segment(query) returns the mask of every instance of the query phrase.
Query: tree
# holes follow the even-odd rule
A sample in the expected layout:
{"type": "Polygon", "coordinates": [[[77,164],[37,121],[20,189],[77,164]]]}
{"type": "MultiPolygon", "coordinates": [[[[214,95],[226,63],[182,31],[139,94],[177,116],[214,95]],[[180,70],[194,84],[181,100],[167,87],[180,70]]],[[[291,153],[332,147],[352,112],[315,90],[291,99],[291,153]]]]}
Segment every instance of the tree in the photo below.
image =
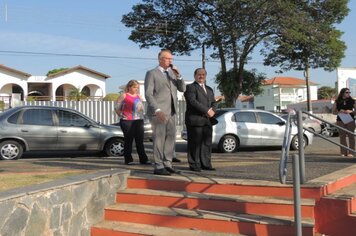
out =
{"type": "Polygon", "coordinates": [[[48,71],[49,72],[45,75],[48,76],[49,76],[49,75],[57,73],[61,71],[67,70],[69,68],[59,68],[55,69],[48,71]]]}
{"type": "Polygon", "coordinates": [[[301,0],[297,1],[289,1],[290,7],[286,9],[285,15],[290,16],[282,21],[275,35],[271,36],[269,41],[266,41],[266,49],[264,53],[266,56],[264,65],[279,66],[281,71],[287,71],[291,69],[299,70],[303,71],[306,79],[308,103],[308,111],[311,111],[311,105],[309,87],[309,68],[322,68],[327,71],[331,71],[339,66],[343,57],[346,48],[345,44],[341,39],[342,32],[336,29],[334,25],[341,22],[348,13],[347,0],[336,0],[316,1],[312,0],[308,1],[301,0]]]}
{"type": "Polygon", "coordinates": [[[336,88],[334,88],[327,86],[323,86],[318,89],[318,99],[330,99],[334,98],[337,94],[337,92],[336,88]]]}
{"type": "MultiPolygon", "coordinates": [[[[221,91],[229,105],[233,105],[242,90],[244,67],[255,47],[265,41],[267,48],[261,52],[266,57],[265,64],[275,66],[279,65],[284,70],[287,63],[292,62],[290,69],[301,69],[308,72],[310,68],[320,68],[332,69],[338,64],[343,56],[344,45],[340,40],[341,32],[335,29],[333,24],[341,22],[347,13],[347,0],[277,0],[273,1],[263,0],[207,0],[203,1],[187,0],[143,0],[144,3],[133,6],[133,11],[123,16],[122,21],[126,27],[133,28],[129,39],[139,44],[142,49],[154,46],[171,49],[175,53],[188,55],[193,50],[200,48],[202,44],[206,45],[212,52],[210,56],[215,59],[219,59],[221,66],[221,75],[223,80],[227,79],[227,68],[230,62],[236,78],[232,81],[237,90],[231,91],[221,91]]],[[[221,86],[222,90],[227,86],[221,86]]]]}
{"type": "Polygon", "coordinates": [[[77,87],[79,88],[73,88],[69,93],[68,100],[73,101],[79,101],[87,99],[87,97],[81,90],[81,88],[77,87]]]}
{"type": "Polygon", "coordinates": [[[106,95],[103,99],[103,101],[115,101],[119,98],[120,94],[118,93],[108,93],[110,94],[106,94],[106,95]]]}
{"type": "MultiPolygon", "coordinates": [[[[267,79],[264,74],[257,74],[257,71],[255,70],[250,71],[244,70],[243,77],[244,79],[242,84],[241,93],[247,95],[258,95],[262,93],[261,85],[262,81],[267,79]]],[[[227,73],[225,78],[222,77],[222,73],[220,72],[217,76],[216,74],[215,82],[218,83],[218,89],[222,91],[225,91],[225,96],[227,95],[234,96],[235,91],[239,88],[236,87],[238,86],[234,81],[235,77],[237,76],[235,71],[231,69],[227,73]]]]}
{"type": "Polygon", "coordinates": [[[283,11],[284,0],[266,1],[268,0],[208,0],[204,1],[186,0],[144,0],[142,4],[133,5],[133,11],[123,16],[122,21],[126,27],[133,28],[129,39],[139,44],[141,48],[147,48],[153,46],[170,49],[174,52],[180,54],[188,54],[193,50],[200,48],[202,43],[212,50],[211,58],[220,59],[222,80],[227,79],[227,65],[231,62],[235,77],[232,81],[236,90],[223,91],[227,86],[220,86],[228,104],[232,106],[242,90],[244,67],[255,47],[265,38],[273,34],[275,27],[283,11]]]}

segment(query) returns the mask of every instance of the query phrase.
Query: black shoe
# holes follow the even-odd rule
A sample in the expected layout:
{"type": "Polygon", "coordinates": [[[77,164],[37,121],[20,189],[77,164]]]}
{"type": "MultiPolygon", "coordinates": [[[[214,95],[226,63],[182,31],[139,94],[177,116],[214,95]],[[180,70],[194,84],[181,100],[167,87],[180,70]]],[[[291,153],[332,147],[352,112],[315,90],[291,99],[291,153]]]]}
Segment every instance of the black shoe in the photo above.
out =
{"type": "Polygon", "coordinates": [[[172,174],[167,170],[164,168],[160,168],[162,169],[155,169],[154,172],[155,175],[164,175],[168,176],[172,174]]]}
{"type": "Polygon", "coordinates": [[[203,170],[216,171],[216,169],[212,167],[204,167],[202,168],[203,170]]]}
{"type": "Polygon", "coordinates": [[[165,167],[165,169],[169,172],[173,174],[177,174],[182,173],[178,170],[176,170],[170,167],[165,167]]]}
{"type": "Polygon", "coordinates": [[[152,164],[151,161],[148,161],[144,162],[140,162],[141,165],[151,165],[152,164]]]}
{"type": "Polygon", "coordinates": [[[175,156],[172,160],[172,162],[177,162],[177,163],[182,161],[177,158],[175,156]]]}
{"type": "Polygon", "coordinates": [[[190,170],[193,171],[197,172],[201,172],[201,168],[198,168],[190,167],[190,170]]]}

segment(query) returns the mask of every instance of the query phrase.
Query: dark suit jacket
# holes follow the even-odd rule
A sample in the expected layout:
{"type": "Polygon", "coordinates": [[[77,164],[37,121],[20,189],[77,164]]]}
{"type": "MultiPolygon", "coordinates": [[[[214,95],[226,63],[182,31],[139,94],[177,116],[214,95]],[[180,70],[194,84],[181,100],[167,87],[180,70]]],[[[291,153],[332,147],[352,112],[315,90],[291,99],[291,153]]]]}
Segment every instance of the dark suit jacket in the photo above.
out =
{"type": "Polygon", "coordinates": [[[205,93],[204,89],[196,82],[193,83],[186,86],[186,90],[184,94],[186,101],[187,105],[187,109],[185,115],[185,124],[192,126],[197,126],[212,125],[210,120],[207,116],[207,112],[211,107],[215,112],[217,105],[213,91],[209,86],[205,86],[207,93],[205,93]]]}

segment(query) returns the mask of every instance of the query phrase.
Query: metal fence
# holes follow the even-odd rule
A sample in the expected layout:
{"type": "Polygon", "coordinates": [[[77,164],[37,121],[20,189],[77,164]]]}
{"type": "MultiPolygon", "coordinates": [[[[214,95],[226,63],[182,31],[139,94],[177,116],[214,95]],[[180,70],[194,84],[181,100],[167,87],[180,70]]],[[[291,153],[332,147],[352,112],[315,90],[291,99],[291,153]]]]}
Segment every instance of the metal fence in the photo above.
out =
{"type": "MultiPolygon", "coordinates": [[[[49,106],[55,106],[60,107],[71,108],[80,112],[91,118],[96,121],[100,122],[104,124],[110,124],[118,122],[118,116],[114,111],[115,101],[23,101],[21,105],[26,105],[49,106]]],[[[178,101],[177,122],[177,131],[180,131],[184,124],[184,114],[186,109],[186,105],[185,101],[178,101]]]]}

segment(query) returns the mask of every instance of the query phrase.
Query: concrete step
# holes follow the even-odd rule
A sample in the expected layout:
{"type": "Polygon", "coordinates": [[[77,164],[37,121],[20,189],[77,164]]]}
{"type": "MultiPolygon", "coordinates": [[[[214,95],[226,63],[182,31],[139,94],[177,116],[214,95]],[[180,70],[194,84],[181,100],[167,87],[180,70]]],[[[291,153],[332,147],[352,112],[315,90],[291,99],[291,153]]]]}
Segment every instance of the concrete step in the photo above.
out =
{"type": "Polygon", "coordinates": [[[349,214],[353,214],[354,216],[356,213],[356,183],[354,183],[350,185],[343,188],[325,197],[325,198],[332,199],[342,200],[349,201],[349,214]]]}
{"type": "MultiPolygon", "coordinates": [[[[266,196],[293,198],[293,186],[280,184],[275,182],[263,181],[247,180],[225,179],[194,177],[187,177],[179,175],[171,176],[157,176],[150,174],[141,174],[143,173],[130,176],[127,183],[127,188],[135,188],[174,191],[194,192],[237,195],[266,196]]],[[[301,190],[301,197],[306,198],[319,199],[321,196],[320,186],[314,185],[316,186],[304,186],[301,190]]]]}
{"type": "MultiPolygon", "coordinates": [[[[286,216],[290,217],[294,216],[294,209],[293,200],[291,199],[279,197],[239,195],[204,193],[167,191],[144,189],[125,189],[117,193],[117,203],[124,203],[170,207],[188,209],[195,209],[224,212],[231,211],[238,213],[253,214],[258,214],[276,216],[286,216]]],[[[315,199],[301,199],[302,209],[302,217],[314,218],[314,211],[315,199]]]]}
{"type": "Polygon", "coordinates": [[[221,233],[211,232],[194,229],[195,228],[189,229],[181,229],[175,228],[163,227],[152,225],[132,223],[125,222],[109,221],[103,221],[93,226],[91,232],[91,236],[111,236],[134,235],[143,235],[166,236],[225,236],[244,236],[241,234],[237,234],[221,233]]]}
{"type": "MultiPolygon", "coordinates": [[[[289,217],[274,217],[246,214],[239,214],[232,212],[218,212],[196,209],[189,209],[173,208],[132,204],[127,204],[121,203],[110,206],[105,209],[105,220],[143,224],[184,229],[194,229],[211,232],[236,234],[257,235],[261,236],[268,235],[280,236],[293,235],[295,231],[293,220],[289,217]]],[[[303,219],[303,235],[313,235],[314,227],[313,221],[309,219],[303,219]]]]}
{"type": "Polygon", "coordinates": [[[354,229],[356,224],[356,182],[344,187],[320,199],[316,208],[315,217],[317,220],[315,227],[317,231],[323,234],[334,235],[351,236],[355,236],[356,234],[354,229]],[[339,227],[335,227],[336,224],[339,227]]]}

